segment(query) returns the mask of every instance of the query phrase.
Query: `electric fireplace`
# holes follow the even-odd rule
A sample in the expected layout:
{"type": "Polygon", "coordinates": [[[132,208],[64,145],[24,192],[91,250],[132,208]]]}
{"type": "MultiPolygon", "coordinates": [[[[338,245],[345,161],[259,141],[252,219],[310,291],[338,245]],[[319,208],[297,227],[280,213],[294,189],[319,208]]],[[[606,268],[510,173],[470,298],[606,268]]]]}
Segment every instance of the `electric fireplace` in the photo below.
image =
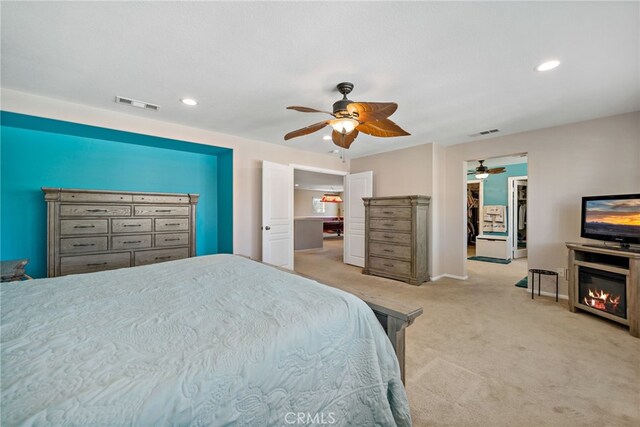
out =
{"type": "Polygon", "coordinates": [[[578,303],[594,309],[599,310],[624,319],[627,319],[626,275],[579,266],[578,269],[578,303]]]}
{"type": "Polygon", "coordinates": [[[581,311],[596,315],[627,326],[631,335],[640,338],[640,253],[625,249],[575,243],[566,243],[569,250],[568,288],[569,300],[568,308],[572,312],[581,311]]]}

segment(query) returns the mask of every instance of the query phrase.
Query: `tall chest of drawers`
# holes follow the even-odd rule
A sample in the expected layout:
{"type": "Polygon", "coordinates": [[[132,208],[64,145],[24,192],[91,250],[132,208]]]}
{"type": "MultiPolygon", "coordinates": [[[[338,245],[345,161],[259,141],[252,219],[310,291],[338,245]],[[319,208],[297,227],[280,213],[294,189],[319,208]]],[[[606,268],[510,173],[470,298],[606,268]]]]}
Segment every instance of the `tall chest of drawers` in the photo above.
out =
{"type": "Polygon", "coordinates": [[[429,280],[428,245],[428,212],[430,201],[428,196],[413,195],[406,196],[363,198],[365,209],[365,265],[363,273],[401,280],[413,285],[419,285],[429,280]]]}
{"type": "Polygon", "coordinates": [[[52,277],[150,264],[195,256],[195,228],[196,206],[199,195],[193,194],[125,192],[52,188],[42,188],[47,204],[47,255],[48,277],[52,277]]]}

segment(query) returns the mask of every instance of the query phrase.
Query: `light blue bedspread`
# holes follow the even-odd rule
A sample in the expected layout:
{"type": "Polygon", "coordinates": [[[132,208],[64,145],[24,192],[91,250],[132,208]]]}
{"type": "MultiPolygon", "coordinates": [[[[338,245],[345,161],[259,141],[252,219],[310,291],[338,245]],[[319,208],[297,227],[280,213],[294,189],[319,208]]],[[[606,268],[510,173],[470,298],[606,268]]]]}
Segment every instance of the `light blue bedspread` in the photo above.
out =
{"type": "Polygon", "coordinates": [[[407,426],[411,424],[408,404],[393,349],[372,311],[359,299],[346,293],[237,256],[213,255],[135,268],[1,285],[1,349],[2,425],[116,425],[275,426],[298,425],[407,426]]]}

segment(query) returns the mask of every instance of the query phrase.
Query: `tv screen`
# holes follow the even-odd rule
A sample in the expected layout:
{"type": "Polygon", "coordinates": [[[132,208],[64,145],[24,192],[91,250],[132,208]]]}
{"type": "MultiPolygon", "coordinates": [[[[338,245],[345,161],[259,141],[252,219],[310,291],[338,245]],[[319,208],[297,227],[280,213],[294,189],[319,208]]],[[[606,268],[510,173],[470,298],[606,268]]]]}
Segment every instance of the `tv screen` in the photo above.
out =
{"type": "Polygon", "coordinates": [[[640,194],[632,194],[628,195],[615,195],[582,197],[582,219],[581,236],[587,238],[625,243],[640,243],[640,194]]]}

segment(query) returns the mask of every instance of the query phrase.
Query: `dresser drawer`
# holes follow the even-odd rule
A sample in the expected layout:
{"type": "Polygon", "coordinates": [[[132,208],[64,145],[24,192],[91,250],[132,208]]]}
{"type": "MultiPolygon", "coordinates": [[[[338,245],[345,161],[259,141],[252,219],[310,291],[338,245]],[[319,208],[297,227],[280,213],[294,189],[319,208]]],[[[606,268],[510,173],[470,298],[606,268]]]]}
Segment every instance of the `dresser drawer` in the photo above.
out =
{"type": "Polygon", "coordinates": [[[190,207],[186,206],[156,206],[136,205],[134,211],[135,209],[135,216],[188,216],[190,207]]]}
{"type": "Polygon", "coordinates": [[[63,202],[78,202],[101,203],[132,203],[132,195],[122,194],[109,194],[107,193],[103,194],[75,192],[64,192],[60,194],[60,200],[63,202]]]}
{"type": "Polygon", "coordinates": [[[60,251],[62,254],[69,253],[94,252],[107,251],[107,236],[93,236],[91,237],[85,237],[63,238],[60,239],[60,251]]]}
{"type": "Polygon", "coordinates": [[[411,230],[411,221],[409,220],[378,219],[370,219],[370,228],[373,229],[410,232],[411,230]]]}
{"type": "Polygon", "coordinates": [[[407,198],[393,198],[386,199],[382,198],[380,199],[371,199],[370,204],[372,206],[411,206],[411,200],[407,198]]]}
{"type": "Polygon", "coordinates": [[[370,231],[369,238],[371,242],[382,242],[396,244],[411,245],[411,234],[405,233],[390,232],[380,231],[370,231]]]}
{"type": "Polygon", "coordinates": [[[394,260],[372,256],[369,256],[369,269],[376,270],[382,272],[387,272],[394,275],[403,276],[411,276],[411,263],[406,261],[394,260]]]}
{"type": "Polygon", "coordinates": [[[187,196],[175,196],[153,195],[133,195],[133,202],[136,203],[189,203],[191,199],[187,196]]]}
{"type": "Polygon", "coordinates": [[[399,207],[393,206],[389,207],[375,206],[370,207],[370,218],[385,218],[402,219],[411,220],[411,207],[399,207]]]}
{"type": "Polygon", "coordinates": [[[176,248],[174,249],[164,249],[135,252],[135,265],[137,266],[151,264],[173,260],[183,259],[189,257],[189,248],[176,248]]]}
{"type": "Polygon", "coordinates": [[[110,221],[112,221],[112,233],[132,233],[151,232],[152,219],[125,219],[115,218],[110,221]]]}
{"type": "Polygon", "coordinates": [[[155,219],[155,232],[170,231],[185,231],[189,229],[189,219],[177,219],[174,218],[170,219],[155,219]]]}
{"type": "Polygon", "coordinates": [[[130,253],[126,252],[124,253],[116,253],[93,255],[69,256],[64,256],[60,258],[60,269],[61,275],[74,274],[99,271],[128,267],[130,266],[130,253]]]}
{"type": "Polygon", "coordinates": [[[108,231],[108,219],[93,219],[89,220],[60,220],[60,235],[72,235],[95,234],[106,234],[108,231]]]}
{"type": "Polygon", "coordinates": [[[98,205],[66,205],[62,204],[60,207],[60,215],[63,216],[131,216],[131,206],[120,206],[98,205]]]}
{"type": "Polygon", "coordinates": [[[168,234],[155,234],[155,247],[180,246],[184,246],[188,245],[189,241],[189,233],[172,233],[168,234]]]}
{"type": "Polygon", "coordinates": [[[380,256],[397,258],[407,260],[411,260],[411,248],[408,246],[401,246],[389,244],[371,242],[369,245],[369,251],[371,255],[375,255],[380,256]]]}
{"type": "Polygon", "coordinates": [[[149,233],[148,235],[130,235],[112,236],[112,250],[151,248],[152,237],[149,233]]]}

